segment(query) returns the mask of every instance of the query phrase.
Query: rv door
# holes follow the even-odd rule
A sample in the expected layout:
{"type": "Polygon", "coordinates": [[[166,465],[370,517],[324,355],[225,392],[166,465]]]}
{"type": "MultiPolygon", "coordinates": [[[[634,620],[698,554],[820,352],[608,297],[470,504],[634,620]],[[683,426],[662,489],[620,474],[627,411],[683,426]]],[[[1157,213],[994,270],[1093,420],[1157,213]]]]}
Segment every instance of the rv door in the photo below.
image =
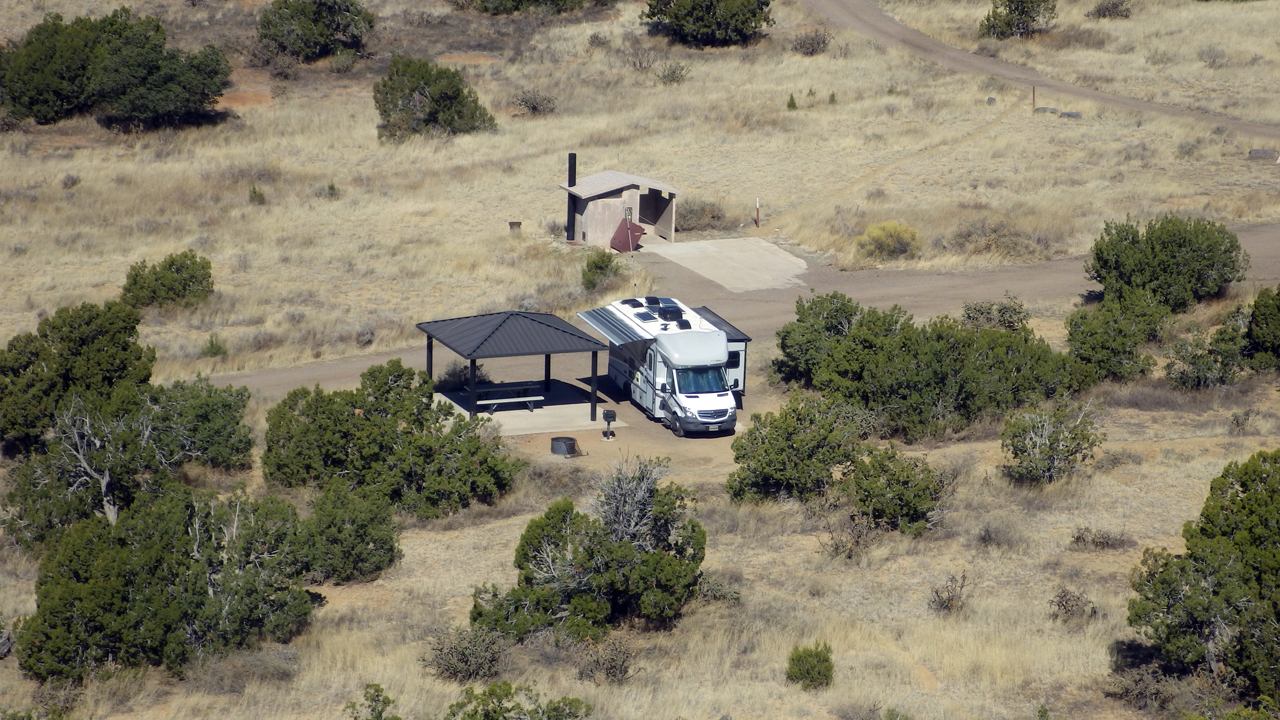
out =
{"type": "Polygon", "coordinates": [[[635,380],[631,386],[632,400],[648,414],[655,414],[656,383],[658,382],[655,373],[657,369],[656,353],[651,347],[647,352],[644,366],[636,374],[635,380]]]}

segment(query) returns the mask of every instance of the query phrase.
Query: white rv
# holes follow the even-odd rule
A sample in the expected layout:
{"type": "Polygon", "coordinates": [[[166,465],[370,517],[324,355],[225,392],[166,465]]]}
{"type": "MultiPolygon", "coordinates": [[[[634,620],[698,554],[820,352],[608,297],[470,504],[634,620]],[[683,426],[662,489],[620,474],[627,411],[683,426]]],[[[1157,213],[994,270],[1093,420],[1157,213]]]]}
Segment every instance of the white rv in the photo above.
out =
{"type": "Polygon", "coordinates": [[[745,391],[746,345],[752,339],[705,307],[693,309],[675,299],[652,297],[626,299],[577,314],[610,341],[609,378],[649,416],[665,424],[673,433],[730,431],[735,427],[739,395],[745,391]]]}

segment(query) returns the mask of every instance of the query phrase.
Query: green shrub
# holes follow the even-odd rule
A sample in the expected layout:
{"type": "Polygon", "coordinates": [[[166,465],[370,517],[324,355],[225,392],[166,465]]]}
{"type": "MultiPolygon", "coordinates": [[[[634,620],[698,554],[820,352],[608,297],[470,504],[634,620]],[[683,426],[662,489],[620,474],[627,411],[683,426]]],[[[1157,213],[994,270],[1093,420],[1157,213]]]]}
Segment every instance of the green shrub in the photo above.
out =
{"type": "Polygon", "coordinates": [[[239,494],[226,499],[195,495],[181,486],[169,485],[147,502],[124,509],[115,525],[99,515],[78,522],[45,554],[36,583],[36,613],[26,620],[19,635],[19,666],[40,682],[55,679],[80,680],[103,665],[158,665],[180,674],[187,661],[202,655],[214,655],[264,639],[284,642],[304,626],[311,612],[311,603],[299,580],[299,563],[293,548],[297,519],[291,505],[271,497],[255,502],[239,494]]]}
{"type": "Polygon", "coordinates": [[[1155,365],[1154,358],[1138,354],[1138,348],[1144,343],[1160,339],[1164,334],[1169,313],[1168,308],[1158,302],[1148,290],[1126,289],[1109,296],[1095,309],[1081,308],[1070,315],[1066,323],[1071,356],[1080,362],[1083,370],[1094,380],[1114,380],[1124,382],[1149,372],[1155,365]]]}
{"type": "Polygon", "coordinates": [[[6,55],[4,83],[5,106],[16,120],[32,117],[38,124],[48,124],[91,110],[87,92],[91,77],[90,67],[98,37],[98,23],[89,17],[77,18],[69,24],[64,24],[61,14],[51,13],[39,24],[30,29],[23,40],[6,55]]]}
{"type": "MultiPolygon", "coordinates": [[[[561,13],[579,9],[586,4],[586,0],[450,0],[451,4],[457,9],[472,9],[482,12],[495,15],[504,15],[526,10],[535,10],[553,13],[561,13]]],[[[614,0],[595,0],[594,5],[601,6],[612,5],[614,0]]]]}
{"type": "Polygon", "coordinates": [[[152,439],[166,466],[175,466],[184,462],[193,462],[215,468],[248,469],[251,464],[252,438],[250,428],[241,422],[251,395],[249,388],[215,387],[206,376],[198,375],[194,382],[176,381],[170,386],[151,386],[146,391],[144,400],[151,415],[150,423],[152,439]]]}
{"type": "Polygon", "coordinates": [[[201,356],[206,358],[223,357],[227,356],[228,352],[228,348],[220,339],[216,333],[211,333],[206,343],[201,350],[201,356]]]}
{"type": "Polygon", "coordinates": [[[1262,370],[1280,368],[1280,296],[1272,288],[1263,288],[1258,294],[1253,304],[1245,335],[1252,364],[1255,368],[1262,370]]]}
{"type": "Polygon", "coordinates": [[[264,206],[266,203],[266,198],[265,194],[256,183],[251,185],[248,196],[249,204],[257,206],[264,206]]]}
{"type": "MultiPolygon", "coordinates": [[[[451,392],[468,388],[470,380],[470,370],[469,363],[459,360],[453,360],[439,376],[434,383],[434,392],[451,392]]],[[[486,384],[494,382],[482,363],[476,363],[476,384],[486,384]]]]}
{"type": "Polygon", "coordinates": [[[356,701],[351,701],[344,707],[344,711],[348,713],[352,720],[402,720],[400,716],[387,714],[390,708],[396,701],[388,696],[379,684],[370,683],[365,685],[364,692],[364,712],[356,701]]]}
{"type": "Polygon", "coordinates": [[[621,270],[615,254],[607,249],[596,247],[588,250],[581,275],[584,289],[593,291],[607,287],[614,278],[618,276],[621,270]]]}
{"type": "Polygon", "coordinates": [[[979,29],[980,35],[1001,39],[1012,37],[1025,37],[1041,31],[1056,17],[1056,0],[993,0],[991,10],[981,23],[979,29]]]}
{"type": "Polygon", "coordinates": [[[804,500],[824,494],[833,481],[833,469],[854,461],[862,449],[860,441],[869,435],[872,427],[857,423],[851,408],[841,408],[810,395],[795,395],[776,413],[752,414],[752,427],[733,440],[734,461],[739,466],[728,478],[725,489],[735,501],[770,499],[788,497],[804,500]]]}
{"type": "Polygon", "coordinates": [[[1011,416],[1006,422],[1001,434],[1002,448],[1013,460],[1004,469],[1015,482],[1037,485],[1059,481],[1074,472],[1081,463],[1091,458],[1096,448],[1106,436],[1098,430],[1090,407],[1063,403],[1049,410],[1030,410],[1011,416]]]}
{"type": "Polygon", "coordinates": [[[619,465],[602,484],[597,504],[603,509],[600,520],[577,512],[568,497],[553,504],[544,515],[529,522],[515,552],[515,565],[519,570],[518,585],[504,594],[492,585],[476,588],[471,616],[472,625],[491,628],[517,641],[539,629],[550,628],[575,640],[600,639],[611,624],[627,618],[641,618],[656,625],[674,622],[685,605],[696,597],[700,565],[705,555],[706,533],[692,516],[692,502],[687,492],[674,483],[658,488],[657,483],[666,470],[666,460],[639,460],[619,465]]]}
{"type": "Polygon", "coordinates": [[[1249,263],[1248,254],[1241,248],[1237,236],[1218,223],[1202,219],[1189,219],[1168,215],[1148,222],[1143,230],[1131,223],[1107,223],[1091,251],[1091,258],[1085,266],[1087,276],[1103,285],[1106,294],[1120,294],[1127,288],[1146,290],[1152,293],[1154,299],[1174,312],[1182,312],[1195,302],[1218,293],[1230,283],[1244,279],[1249,263]]]}
{"type": "Polygon", "coordinates": [[[264,10],[259,20],[258,34],[261,41],[283,53],[296,57],[304,61],[312,61],[344,49],[356,50],[362,47],[364,37],[374,29],[375,18],[358,0],[274,0],[270,7],[264,10]]]}
{"type": "Polygon", "coordinates": [[[781,380],[817,387],[832,401],[859,408],[879,418],[881,435],[896,435],[911,440],[965,427],[978,419],[1000,415],[1014,408],[1084,386],[1090,379],[1074,359],[1056,353],[1024,327],[1011,330],[965,327],[944,316],[917,327],[899,307],[884,311],[863,307],[838,292],[797,301],[797,319],[777,331],[781,355],[773,364],[781,380]]]}
{"type": "Polygon", "coordinates": [[[129,8],[121,8],[101,19],[79,18],[66,25],[59,14],[48,14],[7,56],[3,79],[6,106],[15,119],[33,118],[43,125],[79,114],[92,113],[105,125],[129,129],[179,125],[194,120],[213,108],[230,81],[231,66],[221,51],[210,45],[195,53],[166,48],[167,36],[158,19],[148,16],[135,20],[129,8]]]}
{"type": "Polygon", "coordinates": [[[31,456],[16,472],[13,490],[2,501],[11,514],[4,522],[6,532],[24,546],[32,549],[51,542],[77,522],[99,514],[114,523],[120,512],[165,486],[160,480],[184,463],[193,462],[220,467],[248,467],[252,442],[249,429],[240,423],[249,395],[248,389],[215,388],[203,377],[192,383],[175,383],[173,387],[149,387],[117,391],[110,401],[86,400],[75,394],[63,403],[46,444],[46,453],[31,456]]]}
{"type": "Polygon", "coordinates": [[[471,687],[465,688],[463,698],[449,706],[444,720],[584,720],[590,717],[593,711],[592,705],[574,697],[564,697],[542,704],[539,694],[530,686],[525,685],[513,687],[509,682],[503,681],[488,686],[478,693],[471,687]]]}
{"type": "Polygon", "coordinates": [[[795,100],[794,93],[790,94],[786,105],[786,109],[791,111],[798,110],[798,105],[795,100]]]}
{"type": "Polygon", "coordinates": [[[97,117],[102,124],[129,129],[179,125],[213,109],[224,90],[230,86],[231,65],[222,52],[210,44],[195,53],[165,49],[166,33],[157,18],[147,16],[135,22],[128,8],[122,8],[99,21],[99,32],[87,95],[97,117]]]}
{"type": "Polygon", "coordinates": [[[193,249],[181,253],[171,254],[158,264],[148,266],[145,260],[131,266],[121,293],[121,301],[133,307],[178,305],[193,306],[207,299],[213,292],[213,282],[210,259],[197,255],[193,249]]]}
{"type": "Polygon", "coordinates": [[[424,373],[414,373],[397,359],[365,370],[358,390],[327,393],[321,389],[297,388],[267,414],[266,442],[262,458],[264,477],[285,486],[316,485],[327,486],[330,480],[340,480],[352,488],[372,486],[395,507],[424,518],[448,515],[476,501],[490,503],[511,487],[512,479],[523,463],[503,453],[500,440],[483,432],[488,419],[467,420],[445,402],[433,402],[433,385],[424,373]]]}
{"type": "Polygon", "coordinates": [[[831,645],[825,643],[817,643],[812,647],[795,646],[790,654],[786,671],[786,678],[788,682],[800,684],[803,690],[827,687],[832,684],[834,677],[834,665],[831,655],[831,645]]]}
{"type": "Polygon", "coordinates": [[[299,530],[300,555],[309,581],[313,583],[331,582],[339,584],[372,580],[400,559],[402,554],[398,544],[400,529],[392,513],[392,505],[380,492],[380,488],[369,486],[352,489],[345,482],[335,480],[328,483],[315,503],[312,515],[303,522],[299,530]]]}
{"type": "Polygon", "coordinates": [[[1280,492],[1280,452],[1258,452],[1243,463],[1230,462],[1212,482],[1199,518],[1184,525],[1185,550],[1181,555],[1147,549],[1130,582],[1138,596],[1129,601],[1128,623],[1151,641],[1176,671],[1203,669],[1221,678],[1228,669],[1238,674],[1255,694],[1275,697],[1280,689],[1280,615],[1271,589],[1280,584],[1280,572],[1275,561],[1280,549],[1280,492]]]}
{"type": "Polygon", "coordinates": [[[1187,390],[1198,390],[1218,386],[1235,384],[1239,379],[1244,366],[1245,339],[1236,327],[1228,325],[1220,328],[1208,340],[1198,334],[1189,339],[1180,339],[1174,343],[1170,353],[1170,359],[1165,369],[1166,375],[1174,386],[1187,390]]]}
{"type": "Polygon", "coordinates": [[[753,415],[753,426],[733,441],[737,469],[728,478],[725,489],[735,501],[792,498],[810,500],[828,493],[828,502],[840,507],[847,516],[849,504],[878,527],[898,530],[912,535],[925,531],[928,516],[945,490],[938,475],[922,460],[903,456],[891,448],[881,449],[860,442],[877,430],[875,418],[859,408],[824,401],[810,395],[795,395],[777,414],[753,415]]]}
{"type": "Polygon", "coordinates": [[[1133,8],[1129,4],[1129,0],[1098,0],[1098,4],[1093,6],[1093,9],[1083,15],[1086,18],[1092,18],[1098,20],[1109,18],[1114,19],[1128,19],[1133,13],[1133,8]]]}
{"type": "Polygon", "coordinates": [[[769,11],[770,0],[649,0],[647,9],[642,13],[641,18],[653,21],[667,29],[673,38],[682,43],[698,46],[718,46],[745,43],[764,27],[773,25],[774,21],[769,11]]]}
{"type": "MultiPolygon", "coordinates": [[[[831,348],[853,322],[862,320],[863,311],[860,305],[838,291],[823,295],[816,295],[807,301],[801,297],[796,300],[796,320],[787,323],[776,333],[781,356],[773,361],[773,370],[782,381],[807,387],[811,386],[820,366],[830,354],[831,348]]],[[[886,321],[884,330],[888,331],[895,323],[886,321]]]]}
{"type": "Polygon", "coordinates": [[[497,127],[493,116],[484,108],[474,90],[468,86],[459,71],[437,65],[426,59],[415,59],[397,53],[392,59],[387,75],[373,86],[374,102],[382,121],[379,130],[379,137],[395,140],[405,139],[411,135],[436,133],[448,135],[493,130],[497,127]]]}
{"type": "Polygon", "coordinates": [[[896,306],[887,313],[871,309],[861,312],[842,337],[834,338],[813,379],[814,386],[833,400],[869,410],[881,418],[884,433],[912,440],[960,429],[982,418],[1002,415],[1009,410],[1078,388],[1083,383],[1077,363],[1070,357],[1053,352],[1045,341],[1026,329],[1004,330],[965,328],[944,315],[918,327],[896,306]]]}
{"type": "Polygon", "coordinates": [[[896,221],[884,221],[870,226],[863,235],[859,236],[856,241],[860,253],[865,257],[877,259],[914,259],[920,255],[920,244],[916,230],[910,226],[896,221]]]}
{"type": "Polygon", "coordinates": [[[868,447],[862,456],[841,468],[841,480],[836,491],[847,495],[856,507],[868,516],[879,526],[897,530],[908,535],[919,535],[927,529],[929,515],[935,508],[945,489],[937,472],[931,469],[924,459],[904,456],[890,448],[884,449],[868,447]]]}
{"type": "Polygon", "coordinates": [[[55,411],[71,391],[86,400],[105,399],[118,390],[127,391],[148,383],[156,351],[137,345],[140,314],[124,303],[109,302],[102,306],[86,303],[76,308],[61,307],[52,315],[41,320],[35,333],[25,333],[11,337],[5,350],[0,352],[0,437],[31,443],[54,425],[55,411]]]}

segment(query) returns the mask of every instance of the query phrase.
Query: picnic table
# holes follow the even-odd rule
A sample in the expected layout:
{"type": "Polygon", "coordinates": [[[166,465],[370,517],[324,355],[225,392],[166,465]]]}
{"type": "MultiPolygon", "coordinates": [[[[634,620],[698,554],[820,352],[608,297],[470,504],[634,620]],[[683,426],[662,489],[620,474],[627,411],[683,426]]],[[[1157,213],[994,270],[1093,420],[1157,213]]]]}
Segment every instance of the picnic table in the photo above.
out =
{"type": "Polygon", "coordinates": [[[534,404],[545,400],[544,396],[539,393],[543,386],[543,382],[538,381],[493,383],[478,384],[475,389],[476,395],[476,407],[487,406],[488,412],[492,415],[499,404],[525,404],[531,412],[535,409],[534,404]]]}

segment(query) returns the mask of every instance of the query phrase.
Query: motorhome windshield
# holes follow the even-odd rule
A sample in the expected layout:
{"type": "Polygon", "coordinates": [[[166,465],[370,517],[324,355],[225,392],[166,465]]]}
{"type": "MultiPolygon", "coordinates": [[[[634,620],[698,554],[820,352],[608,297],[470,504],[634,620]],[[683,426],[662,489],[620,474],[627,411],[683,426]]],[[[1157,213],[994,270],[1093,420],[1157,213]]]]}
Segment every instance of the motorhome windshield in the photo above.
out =
{"type": "Polygon", "coordinates": [[[723,367],[716,366],[714,367],[701,367],[676,370],[676,376],[678,391],[683,394],[719,393],[728,391],[723,367]]]}

